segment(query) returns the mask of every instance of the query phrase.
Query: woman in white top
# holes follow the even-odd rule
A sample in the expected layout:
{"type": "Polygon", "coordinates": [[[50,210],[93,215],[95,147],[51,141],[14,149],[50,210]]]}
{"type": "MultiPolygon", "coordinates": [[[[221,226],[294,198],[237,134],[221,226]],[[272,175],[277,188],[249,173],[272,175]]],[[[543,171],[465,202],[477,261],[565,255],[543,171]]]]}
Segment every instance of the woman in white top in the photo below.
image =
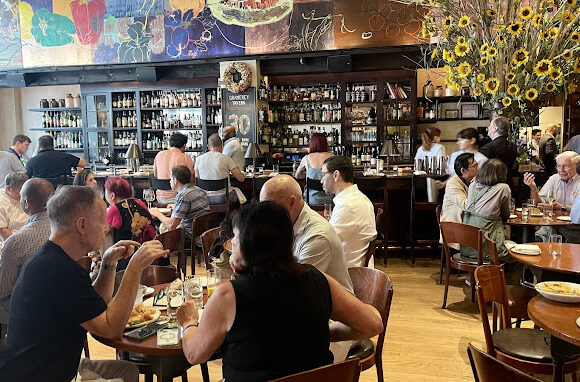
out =
{"type": "Polygon", "coordinates": [[[478,150],[479,132],[474,128],[467,128],[460,131],[457,135],[457,145],[459,149],[451,154],[448,163],[448,171],[449,177],[455,176],[454,164],[455,160],[460,154],[465,153],[470,153],[474,154],[475,159],[479,166],[481,167],[486,160],[488,159],[485,155],[481,154],[478,150]]]}
{"type": "Polygon", "coordinates": [[[415,159],[424,159],[425,156],[432,157],[441,157],[446,156],[446,152],[444,146],[439,143],[440,142],[441,130],[435,127],[429,127],[421,134],[422,140],[422,146],[418,148],[417,153],[416,151],[415,159]]]}

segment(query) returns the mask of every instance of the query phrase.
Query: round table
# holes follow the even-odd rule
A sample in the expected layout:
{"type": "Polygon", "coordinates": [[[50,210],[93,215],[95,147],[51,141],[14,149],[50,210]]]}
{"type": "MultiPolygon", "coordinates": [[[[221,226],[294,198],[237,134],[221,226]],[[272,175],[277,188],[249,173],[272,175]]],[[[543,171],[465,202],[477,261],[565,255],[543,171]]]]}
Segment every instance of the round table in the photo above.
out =
{"type": "Polygon", "coordinates": [[[568,216],[559,211],[554,211],[553,217],[553,221],[548,221],[541,216],[531,216],[531,214],[526,222],[522,220],[521,212],[514,211],[514,213],[517,217],[512,219],[508,219],[505,224],[510,226],[517,227],[522,230],[522,238],[518,241],[524,242],[528,242],[535,241],[535,226],[546,226],[555,227],[569,225],[571,224],[571,221],[566,221],[558,220],[557,217],[562,216],[568,216]]]}
{"type": "Polygon", "coordinates": [[[554,365],[553,380],[559,382],[564,380],[563,367],[566,358],[580,353],[580,328],[576,325],[576,320],[580,315],[580,304],[565,304],[550,300],[540,295],[538,295],[530,300],[528,304],[528,314],[530,318],[535,324],[551,335],[551,342],[550,346],[554,365]]]}
{"type": "Polygon", "coordinates": [[[533,244],[538,246],[541,250],[541,254],[536,256],[532,255],[523,255],[514,253],[511,249],[508,251],[511,257],[518,261],[527,265],[539,268],[539,269],[570,274],[576,276],[580,276],[580,244],[562,243],[562,254],[559,256],[552,256],[549,252],[549,243],[535,242],[527,244],[533,244]]]}

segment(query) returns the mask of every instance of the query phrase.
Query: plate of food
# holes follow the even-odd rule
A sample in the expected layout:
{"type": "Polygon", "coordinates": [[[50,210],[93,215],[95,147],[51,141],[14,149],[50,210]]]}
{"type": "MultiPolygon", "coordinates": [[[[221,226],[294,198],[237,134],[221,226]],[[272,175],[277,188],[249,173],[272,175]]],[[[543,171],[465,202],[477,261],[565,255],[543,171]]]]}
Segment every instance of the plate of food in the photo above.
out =
{"type": "Polygon", "coordinates": [[[567,303],[580,303],[580,284],[572,283],[568,282],[554,281],[548,281],[536,284],[535,289],[543,296],[548,299],[560,302],[567,303]]]}
{"type": "Polygon", "coordinates": [[[543,216],[543,212],[538,208],[536,207],[531,207],[530,210],[530,215],[538,217],[539,216],[543,216]]]}
{"type": "Polygon", "coordinates": [[[563,216],[558,216],[557,219],[563,221],[571,221],[571,217],[566,215],[561,215],[563,216]]]}
{"type": "Polygon", "coordinates": [[[140,285],[139,287],[142,294],[144,296],[150,295],[154,293],[154,288],[143,285],[140,285]]]}
{"type": "Polygon", "coordinates": [[[131,329],[140,327],[146,325],[155,321],[159,318],[161,314],[160,310],[154,307],[148,306],[143,305],[145,304],[139,304],[134,306],[130,316],[126,325],[126,329],[131,329]]]}

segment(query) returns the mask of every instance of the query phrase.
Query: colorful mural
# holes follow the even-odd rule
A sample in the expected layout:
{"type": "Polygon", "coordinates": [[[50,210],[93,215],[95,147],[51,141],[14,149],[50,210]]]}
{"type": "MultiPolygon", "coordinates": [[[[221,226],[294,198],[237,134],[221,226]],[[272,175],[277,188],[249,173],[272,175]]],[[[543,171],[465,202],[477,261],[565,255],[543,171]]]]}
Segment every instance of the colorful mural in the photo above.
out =
{"type": "Polygon", "coordinates": [[[417,44],[416,33],[419,29],[423,10],[388,0],[107,0],[2,0],[0,4],[0,70],[7,70],[32,67],[150,62],[290,52],[304,52],[375,46],[417,44]]]}

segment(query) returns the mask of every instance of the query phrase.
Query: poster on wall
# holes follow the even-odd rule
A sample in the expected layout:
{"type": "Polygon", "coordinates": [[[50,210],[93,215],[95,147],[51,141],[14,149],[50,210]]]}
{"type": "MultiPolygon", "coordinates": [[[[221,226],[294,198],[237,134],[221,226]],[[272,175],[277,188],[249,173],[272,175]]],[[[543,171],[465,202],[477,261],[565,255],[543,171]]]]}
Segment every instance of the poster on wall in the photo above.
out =
{"type": "Polygon", "coordinates": [[[234,126],[236,129],[236,134],[245,152],[250,143],[256,142],[256,91],[254,87],[250,87],[246,91],[239,93],[233,93],[226,89],[223,89],[222,99],[223,115],[223,122],[224,126],[234,126]]]}

